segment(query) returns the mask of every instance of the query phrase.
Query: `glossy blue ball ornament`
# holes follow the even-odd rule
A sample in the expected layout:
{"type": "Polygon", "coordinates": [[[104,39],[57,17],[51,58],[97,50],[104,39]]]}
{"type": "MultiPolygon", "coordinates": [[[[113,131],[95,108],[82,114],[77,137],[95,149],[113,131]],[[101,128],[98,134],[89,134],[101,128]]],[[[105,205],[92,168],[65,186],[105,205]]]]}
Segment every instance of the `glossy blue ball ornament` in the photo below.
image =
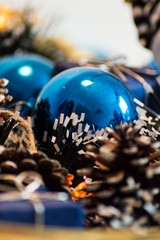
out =
{"type": "Polygon", "coordinates": [[[7,78],[9,81],[9,85],[8,83],[7,87],[9,90],[9,94],[13,96],[13,100],[14,102],[19,101],[24,101],[31,102],[32,104],[37,97],[40,91],[46,84],[51,79],[53,71],[53,63],[47,59],[38,55],[34,54],[19,54],[21,55],[16,55],[5,57],[0,60],[0,78],[7,78]]]}
{"type": "Polygon", "coordinates": [[[137,114],[133,100],[131,95],[127,88],[114,76],[107,72],[105,72],[95,68],[81,67],[77,67],[66,70],[54,77],[49,82],[43,89],[40,93],[36,101],[33,118],[36,130],[36,127],[40,129],[47,130],[47,125],[49,122],[54,123],[54,119],[59,117],[62,112],[66,116],[70,116],[71,113],[74,112],[80,116],[82,112],[85,113],[85,122],[90,124],[94,124],[98,128],[105,128],[107,125],[113,128],[121,123],[126,122],[132,122],[137,116],[137,114]],[[46,120],[44,119],[46,116],[46,120]]]}

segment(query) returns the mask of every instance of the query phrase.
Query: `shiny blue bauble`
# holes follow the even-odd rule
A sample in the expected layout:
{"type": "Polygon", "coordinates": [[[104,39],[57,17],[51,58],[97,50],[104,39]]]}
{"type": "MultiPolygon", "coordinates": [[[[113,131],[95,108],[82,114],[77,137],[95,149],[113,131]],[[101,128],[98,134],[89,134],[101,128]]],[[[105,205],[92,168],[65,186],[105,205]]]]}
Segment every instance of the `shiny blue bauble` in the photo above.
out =
{"type": "Polygon", "coordinates": [[[114,128],[121,123],[128,122],[132,122],[137,116],[137,114],[133,100],[131,95],[127,88],[114,76],[107,72],[105,72],[95,68],[83,67],[77,67],[66,70],[52,78],[49,82],[43,89],[40,93],[36,101],[33,117],[35,126],[39,129],[47,130],[47,125],[50,120],[53,126],[54,118],[59,118],[60,113],[64,113],[65,116],[70,116],[71,113],[74,112],[80,116],[82,112],[85,113],[85,122],[90,124],[94,124],[98,128],[104,128],[107,126],[114,128]],[[42,120],[46,115],[46,120],[42,120]]]}
{"type": "Polygon", "coordinates": [[[13,96],[13,101],[11,102],[24,101],[31,102],[32,104],[37,97],[40,91],[49,80],[51,79],[53,71],[53,63],[47,59],[38,55],[34,54],[19,54],[21,55],[16,55],[4,57],[5,58],[0,59],[0,78],[7,78],[9,81],[9,85],[8,83],[7,87],[9,90],[9,94],[13,96]]]}

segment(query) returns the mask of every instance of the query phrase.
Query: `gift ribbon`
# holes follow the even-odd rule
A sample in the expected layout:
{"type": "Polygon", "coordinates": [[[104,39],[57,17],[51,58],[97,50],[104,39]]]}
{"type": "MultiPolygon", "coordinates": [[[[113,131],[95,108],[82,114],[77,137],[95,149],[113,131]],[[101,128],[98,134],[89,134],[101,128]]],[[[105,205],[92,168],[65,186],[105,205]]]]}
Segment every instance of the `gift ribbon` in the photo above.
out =
{"type": "Polygon", "coordinates": [[[142,84],[144,91],[144,103],[147,104],[148,104],[148,96],[150,95],[158,107],[160,107],[160,103],[159,99],[156,95],[152,86],[148,83],[146,81],[141,75],[142,74],[157,78],[159,75],[159,71],[148,67],[144,67],[143,69],[140,69],[132,67],[127,66],[123,63],[126,59],[126,57],[124,56],[119,56],[109,59],[100,59],[94,58],[86,59],[82,59],[80,63],[79,62],[80,66],[96,67],[102,70],[103,71],[108,71],[119,77],[119,79],[121,79],[123,83],[127,83],[127,77],[124,75],[126,74],[133,78],[142,84]]]}
{"type": "Polygon", "coordinates": [[[29,200],[31,203],[34,209],[35,213],[35,226],[37,227],[41,227],[45,225],[45,207],[41,200],[58,200],[65,201],[68,199],[68,195],[65,193],[60,193],[36,192],[39,188],[40,187],[44,185],[41,177],[38,173],[34,172],[23,172],[16,176],[8,174],[1,174],[0,176],[0,180],[9,180],[13,181],[17,189],[15,192],[15,188],[4,184],[0,184],[0,190],[3,191],[7,191],[9,192],[1,193],[0,196],[0,202],[3,201],[10,201],[25,200],[29,200]],[[28,183],[26,187],[24,183],[28,183]]]}

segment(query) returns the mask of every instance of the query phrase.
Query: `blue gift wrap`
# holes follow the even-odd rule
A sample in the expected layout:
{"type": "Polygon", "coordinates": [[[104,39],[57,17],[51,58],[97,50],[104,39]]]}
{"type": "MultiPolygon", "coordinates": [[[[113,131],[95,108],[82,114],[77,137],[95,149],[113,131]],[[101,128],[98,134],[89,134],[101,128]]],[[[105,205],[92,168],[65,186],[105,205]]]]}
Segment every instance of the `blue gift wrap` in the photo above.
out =
{"type": "MultiPolygon", "coordinates": [[[[130,91],[133,97],[136,98],[147,105],[151,108],[158,112],[160,111],[159,109],[149,94],[146,93],[144,89],[142,84],[134,78],[130,76],[126,75],[127,79],[127,83],[124,83],[125,85],[130,91]]],[[[160,87],[157,81],[156,80],[157,75],[153,76],[141,75],[148,84],[153,88],[154,92],[154,93],[160,100],[160,87]]]]}
{"type": "MultiPolygon", "coordinates": [[[[75,203],[70,200],[66,200],[62,201],[63,200],[49,199],[40,199],[40,203],[43,207],[44,208],[44,212],[40,210],[42,212],[41,213],[39,217],[43,218],[43,223],[45,226],[62,227],[74,227],[79,228],[84,226],[85,217],[84,216],[83,209],[79,204],[75,203]]],[[[0,221],[4,221],[17,223],[32,224],[36,224],[37,212],[36,214],[35,208],[39,208],[39,203],[33,204],[32,200],[16,199],[18,200],[13,200],[1,201],[0,204],[0,221]]],[[[41,222],[39,221],[39,219],[37,223],[41,222]]]]}

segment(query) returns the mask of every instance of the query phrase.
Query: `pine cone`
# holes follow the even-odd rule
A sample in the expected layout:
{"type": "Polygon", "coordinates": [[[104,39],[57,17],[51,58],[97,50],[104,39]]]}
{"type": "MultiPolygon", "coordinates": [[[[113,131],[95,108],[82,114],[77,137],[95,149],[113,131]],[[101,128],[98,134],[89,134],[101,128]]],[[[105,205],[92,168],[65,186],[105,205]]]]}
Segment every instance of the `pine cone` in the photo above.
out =
{"type": "Polygon", "coordinates": [[[65,60],[79,61],[82,57],[90,55],[89,54],[81,50],[79,50],[75,47],[65,41],[61,39],[55,39],[54,36],[50,38],[44,36],[44,32],[48,31],[48,23],[44,21],[44,30],[40,21],[37,21],[37,17],[34,13],[30,8],[26,8],[23,10],[18,10],[7,7],[2,5],[0,8],[0,13],[2,20],[0,24],[0,41],[1,45],[0,52],[0,56],[10,55],[15,53],[19,51],[23,51],[35,53],[41,55],[50,59],[53,61],[67,61],[65,60]]]}
{"type": "Polygon", "coordinates": [[[6,104],[12,100],[12,96],[8,95],[5,94],[8,94],[8,90],[9,89],[5,88],[9,81],[6,79],[2,78],[1,80],[0,78],[0,106],[2,106],[6,104]]]}
{"type": "MultiPolygon", "coordinates": [[[[69,190],[67,186],[68,178],[70,176],[65,168],[62,168],[59,162],[55,160],[49,158],[43,153],[39,151],[40,152],[31,153],[31,152],[24,149],[21,149],[17,150],[13,148],[5,148],[1,145],[0,158],[0,176],[4,174],[5,176],[6,174],[5,180],[1,180],[1,184],[2,183],[8,184],[8,174],[11,175],[17,175],[22,172],[25,171],[29,171],[38,172],[42,177],[45,185],[49,190],[54,191],[62,191],[69,192],[69,190]]],[[[14,183],[9,183],[14,186],[14,183]]]]}
{"type": "Polygon", "coordinates": [[[0,25],[0,39],[1,45],[0,52],[0,56],[3,56],[15,53],[18,50],[32,50],[33,46],[32,47],[32,42],[35,36],[33,29],[34,25],[34,17],[31,10],[30,9],[26,9],[23,11],[18,11],[5,6],[1,6],[0,9],[0,13],[4,22],[2,21],[0,25]]]}
{"type": "Polygon", "coordinates": [[[134,123],[139,126],[141,127],[140,134],[146,136],[150,136],[152,139],[152,141],[159,141],[160,139],[160,115],[152,110],[152,114],[151,112],[149,112],[143,108],[138,106],[136,109],[138,113],[138,120],[135,120],[134,123]]]}
{"type": "Polygon", "coordinates": [[[94,160],[99,162],[112,171],[115,171],[123,169],[133,172],[133,168],[135,168],[140,164],[145,166],[149,165],[149,158],[147,161],[147,156],[154,151],[156,144],[157,143],[152,143],[151,138],[146,136],[140,136],[139,131],[139,126],[136,126],[132,127],[132,124],[127,124],[127,123],[116,127],[115,131],[109,128],[106,128],[107,132],[108,130],[110,140],[108,141],[105,139],[102,141],[101,139],[102,144],[99,148],[93,147],[88,148],[86,155],[90,157],[90,154],[94,160]],[[95,154],[94,156],[93,154],[93,150],[95,154]],[[106,140],[107,142],[105,145],[106,140]],[[103,143],[104,140],[104,145],[103,143]],[[97,159],[98,156],[98,161],[97,159]]]}
{"type": "Polygon", "coordinates": [[[116,228],[138,225],[144,226],[149,225],[160,225],[160,218],[158,214],[160,211],[160,206],[159,202],[160,198],[160,171],[158,166],[153,167],[150,163],[150,154],[159,148],[160,148],[160,142],[152,143],[151,138],[139,135],[139,131],[137,126],[132,127],[131,124],[124,124],[117,127],[115,131],[111,129],[107,128],[110,139],[101,139],[99,147],[88,146],[88,151],[86,152],[86,156],[96,163],[95,167],[86,169],[78,170],[78,174],[93,179],[91,183],[87,185],[86,191],[93,195],[81,200],[83,204],[87,207],[88,220],[90,226],[109,226],[116,228]]]}

